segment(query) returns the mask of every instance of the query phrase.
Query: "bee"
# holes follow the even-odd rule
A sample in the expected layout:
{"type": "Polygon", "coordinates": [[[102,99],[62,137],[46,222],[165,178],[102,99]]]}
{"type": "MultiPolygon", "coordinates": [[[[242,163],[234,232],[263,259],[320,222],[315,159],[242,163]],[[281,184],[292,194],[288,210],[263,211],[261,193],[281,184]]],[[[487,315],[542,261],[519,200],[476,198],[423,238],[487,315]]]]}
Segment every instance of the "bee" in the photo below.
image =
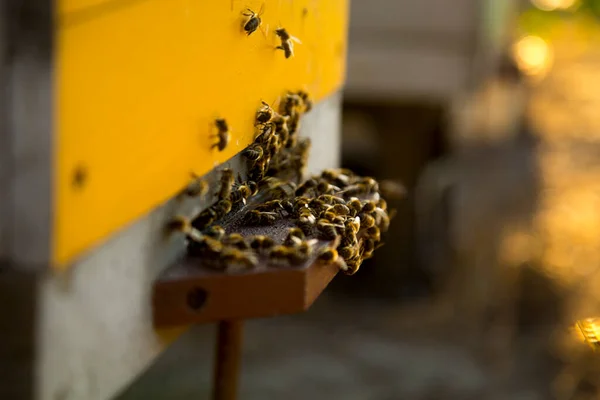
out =
{"type": "Polygon", "coordinates": [[[233,186],[235,180],[233,171],[229,168],[225,168],[222,172],[220,180],[220,186],[219,191],[217,195],[220,200],[228,199],[230,197],[233,186]]]}
{"type": "Polygon", "coordinates": [[[335,204],[331,209],[331,211],[337,215],[345,216],[350,214],[350,210],[349,207],[344,204],[335,204]]]}
{"type": "Polygon", "coordinates": [[[305,112],[310,112],[313,106],[313,102],[309,94],[305,91],[301,90],[296,92],[296,96],[297,94],[302,100],[304,104],[305,112]]]}
{"type": "Polygon", "coordinates": [[[231,202],[235,204],[241,202],[245,205],[248,198],[256,194],[258,190],[258,187],[256,183],[252,181],[247,181],[245,184],[238,186],[236,190],[231,193],[230,198],[231,202]]]}
{"type": "Polygon", "coordinates": [[[202,211],[197,217],[192,220],[192,226],[196,229],[201,230],[205,228],[211,224],[217,219],[217,215],[215,210],[214,205],[202,211]]]}
{"type": "Polygon", "coordinates": [[[243,13],[244,16],[248,17],[248,18],[243,25],[243,29],[249,37],[253,33],[260,27],[262,22],[261,17],[263,10],[264,2],[257,14],[249,8],[245,10],[248,11],[243,13]]]}
{"type": "Polygon", "coordinates": [[[299,185],[295,192],[296,197],[297,196],[302,196],[317,187],[319,183],[318,183],[317,179],[313,178],[310,178],[299,185]]]}
{"type": "Polygon", "coordinates": [[[342,172],[345,170],[337,169],[325,169],[321,174],[321,178],[329,182],[334,184],[339,187],[345,187],[349,185],[351,175],[348,175],[342,172]]]}
{"type": "Polygon", "coordinates": [[[406,188],[400,182],[392,180],[384,180],[379,184],[380,188],[380,192],[383,197],[390,199],[401,199],[405,197],[406,193],[406,188]]]}
{"type": "Polygon", "coordinates": [[[339,204],[346,204],[346,201],[342,198],[341,197],[328,194],[323,194],[319,196],[318,195],[318,199],[322,201],[326,204],[332,205],[339,204]]]}
{"type": "Polygon", "coordinates": [[[276,49],[283,50],[286,59],[293,57],[294,53],[293,48],[293,42],[301,44],[300,40],[292,36],[284,28],[280,28],[275,30],[275,34],[278,36],[281,41],[281,45],[276,47],[276,49]]]}
{"type": "Polygon", "coordinates": [[[317,222],[317,228],[320,234],[319,237],[324,240],[335,240],[338,236],[337,226],[326,219],[322,219],[317,222]]]}
{"type": "Polygon", "coordinates": [[[286,144],[286,148],[291,148],[297,145],[297,133],[300,127],[300,118],[299,114],[295,113],[296,114],[292,114],[287,122],[287,126],[289,134],[288,140],[286,144]]]}
{"type": "Polygon", "coordinates": [[[377,207],[383,210],[383,211],[387,211],[388,205],[387,207],[387,202],[382,198],[376,202],[377,207]]]}
{"type": "Polygon", "coordinates": [[[317,258],[317,262],[322,265],[334,265],[338,266],[341,271],[347,271],[348,267],[345,261],[340,257],[339,257],[338,253],[334,248],[330,247],[326,247],[321,250],[317,258]]]}
{"type": "Polygon", "coordinates": [[[254,143],[260,144],[264,144],[268,143],[270,139],[273,135],[275,132],[275,127],[274,123],[270,123],[266,124],[262,124],[264,125],[256,124],[256,126],[259,126],[259,133],[255,136],[254,143]]]}
{"type": "Polygon", "coordinates": [[[242,235],[238,233],[232,233],[222,238],[222,243],[225,245],[236,248],[240,250],[247,250],[249,247],[248,243],[247,243],[242,235]]]}
{"type": "Polygon", "coordinates": [[[289,181],[283,182],[273,185],[266,190],[266,194],[270,197],[276,199],[284,199],[293,195],[296,189],[296,183],[289,181]]]}
{"type": "Polygon", "coordinates": [[[362,202],[357,198],[355,197],[351,199],[345,204],[349,207],[350,211],[350,215],[354,217],[360,213],[362,211],[363,207],[362,202]]]}
{"type": "Polygon", "coordinates": [[[215,125],[217,129],[217,133],[218,143],[213,144],[212,148],[216,147],[219,151],[223,151],[227,146],[230,140],[230,133],[228,125],[225,119],[215,119],[215,125]]]}
{"type": "Polygon", "coordinates": [[[261,101],[262,105],[260,109],[257,111],[255,121],[257,125],[263,125],[268,124],[272,122],[279,121],[284,118],[277,113],[267,102],[261,101]]]}
{"type": "Polygon", "coordinates": [[[351,246],[356,246],[358,242],[357,239],[356,235],[357,231],[351,226],[347,225],[346,226],[342,235],[341,244],[342,247],[351,246]]]}
{"type": "Polygon", "coordinates": [[[213,225],[203,232],[204,235],[213,238],[217,240],[221,240],[225,235],[225,231],[224,228],[218,225],[213,225]]]}
{"type": "Polygon", "coordinates": [[[315,239],[307,241],[306,240],[302,241],[297,245],[291,248],[288,255],[289,262],[295,265],[301,264],[307,261],[312,254],[313,250],[313,246],[319,241],[315,239]]]}
{"type": "Polygon", "coordinates": [[[341,190],[340,188],[326,182],[320,182],[317,187],[316,189],[317,193],[322,194],[332,194],[341,190]]]}
{"type": "Polygon", "coordinates": [[[297,94],[291,93],[286,93],[283,99],[280,103],[280,107],[279,110],[282,115],[290,116],[297,113],[297,109],[299,108],[302,103],[302,99],[297,94]]]}
{"type": "Polygon", "coordinates": [[[301,244],[305,239],[305,235],[303,231],[299,228],[295,227],[288,230],[288,234],[285,239],[283,243],[285,245],[289,247],[297,246],[301,244]]]}
{"type": "Polygon", "coordinates": [[[221,253],[224,247],[220,240],[215,239],[210,237],[205,236],[197,240],[189,240],[187,246],[187,251],[190,256],[201,256],[209,258],[212,257],[218,257],[221,253]]]}
{"type": "Polygon", "coordinates": [[[339,227],[343,230],[344,226],[345,228],[345,223],[346,219],[344,216],[338,215],[331,211],[326,212],[322,214],[322,219],[324,219],[333,224],[339,227]]]}
{"type": "Polygon", "coordinates": [[[289,265],[290,255],[292,252],[291,248],[283,245],[279,245],[272,248],[269,253],[269,260],[272,265],[279,266],[285,266],[289,265]]]}
{"type": "Polygon", "coordinates": [[[361,226],[360,223],[360,218],[358,217],[347,219],[345,225],[346,227],[351,229],[355,234],[359,231],[361,226]]]}
{"type": "Polygon", "coordinates": [[[362,213],[373,213],[377,208],[377,203],[373,201],[368,201],[364,203],[361,210],[362,213]]]}
{"type": "Polygon", "coordinates": [[[297,143],[292,152],[292,162],[290,168],[294,173],[295,177],[297,181],[301,181],[305,173],[305,170],[308,163],[309,156],[311,145],[310,138],[301,138],[303,139],[298,139],[297,143]]]}
{"type": "Polygon", "coordinates": [[[192,174],[193,179],[191,183],[187,186],[184,192],[187,196],[192,197],[203,196],[207,193],[208,189],[208,184],[203,178],[199,177],[194,174],[192,174]]]}
{"type": "Polygon", "coordinates": [[[357,255],[357,251],[356,247],[352,246],[344,246],[346,247],[341,247],[336,251],[338,251],[338,255],[344,259],[345,260],[350,260],[356,257],[357,255]]]}
{"type": "Polygon", "coordinates": [[[370,214],[365,213],[361,213],[359,214],[360,222],[360,226],[363,228],[370,228],[374,226],[375,226],[375,218],[370,215],[370,214]]]}
{"type": "Polygon", "coordinates": [[[186,233],[190,231],[193,227],[190,220],[188,218],[181,216],[177,216],[171,220],[168,224],[167,227],[170,232],[174,232],[176,231],[186,233]]]}
{"type": "Polygon", "coordinates": [[[256,235],[258,236],[253,236],[250,240],[250,246],[253,250],[257,251],[261,251],[268,250],[275,246],[275,242],[270,237],[261,235],[256,235]]]}
{"type": "Polygon", "coordinates": [[[232,202],[227,199],[223,200],[221,200],[214,205],[213,208],[215,215],[217,221],[225,216],[231,211],[232,207],[232,202]]]}
{"type": "Polygon", "coordinates": [[[260,226],[269,225],[273,225],[278,218],[278,214],[274,212],[264,212],[253,210],[247,213],[244,217],[244,222],[249,225],[256,225],[260,226]]]}
{"type": "Polygon", "coordinates": [[[263,147],[259,144],[255,143],[250,146],[243,151],[242,154],[243,156],[252,162],[255,163],[263,157],[264,153],[263,147]]]}
{"type": "Polygon", "coordinates": [[[297,220],[297,225],[304,233],[304,234],[308,236],[312,234],[313,228],[315,224],[316,220],[315,216],[311,213],[309,209],[302,209],[297,220]]]}
{"type": "Polygon", "coordinates": [[[221,254],[221,261],[228,267],[240,267],[251,269],[258,265],[258,258],[252,252],[241,250],[237,248],[224,248],[221,254]]]}
{"type": "Polygon", "coordinates": [[[376,226],[372,226],[366,229],[366,236],[370,239],[375,240],[373,241],[379,242],[381,239],[380,229],[376,226]]]}
{"type": "Polygon", "coordinates": [[[347,268],[348,269],[343,272],[347,275],[354,275],[359,269],[362,262],[362,260],[359,256],[354,258],[346,261],[347,268]]]}
{"type": "Polygon", "coordinates": [[[209,228],[205,230],[202,234],[209,237],[218,240],[222,240],[225,235],[225,230],[222,226],[218,225],[214,225],[209,228]]]}

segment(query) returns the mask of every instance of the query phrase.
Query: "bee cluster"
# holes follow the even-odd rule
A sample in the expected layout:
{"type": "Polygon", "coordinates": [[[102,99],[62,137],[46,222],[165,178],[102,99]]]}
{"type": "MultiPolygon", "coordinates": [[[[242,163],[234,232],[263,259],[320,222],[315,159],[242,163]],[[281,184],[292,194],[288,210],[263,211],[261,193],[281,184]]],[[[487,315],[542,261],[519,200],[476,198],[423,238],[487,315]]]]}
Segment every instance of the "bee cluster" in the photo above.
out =
{"type": "MultiPolygon", "coordinates": [[[[390,221],[385,200],[380,197],[378,181],[369,177],[361,177],[346,169],[326,169],[321,174],[302,181],[310,149],[310,139],[298,137],[301,116],[312,108],[312,102],[306,91],[287,92],[280,104],[278,111],[263,102],[255,117],[256,139],[242,154],[248,164],[248,180],[243,182],[238,175],[237,183],[232,169],[224,169],[221,174],[217,195],[217,202],[192,219],[177,218],[172,226],[185,233],[189,256],[200,258],[203,265],[219,269],[238,270],[252,269],[260,264],[281,267],[301,266],[313,259],[323,265],[335,265],[348,274],[355,274],[363,260],[371,257],[375,249],[381,245],[381,232],[388,230],[390,221]]],[[[186,191],[192,196],[208,190],[196,179],[186,191]]]]}

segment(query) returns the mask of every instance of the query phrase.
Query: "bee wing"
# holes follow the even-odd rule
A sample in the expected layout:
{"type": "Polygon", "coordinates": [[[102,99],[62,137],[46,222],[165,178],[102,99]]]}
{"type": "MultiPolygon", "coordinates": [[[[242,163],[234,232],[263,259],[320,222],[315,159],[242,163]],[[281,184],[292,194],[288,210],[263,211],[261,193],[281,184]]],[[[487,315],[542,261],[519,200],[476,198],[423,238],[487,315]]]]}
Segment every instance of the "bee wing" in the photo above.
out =
{"type": "Polygon", "coordinates": [[[295,42],[299,44],[302,44],[301,40],[296,37],[290,35],[290,40],[295,42]]]}

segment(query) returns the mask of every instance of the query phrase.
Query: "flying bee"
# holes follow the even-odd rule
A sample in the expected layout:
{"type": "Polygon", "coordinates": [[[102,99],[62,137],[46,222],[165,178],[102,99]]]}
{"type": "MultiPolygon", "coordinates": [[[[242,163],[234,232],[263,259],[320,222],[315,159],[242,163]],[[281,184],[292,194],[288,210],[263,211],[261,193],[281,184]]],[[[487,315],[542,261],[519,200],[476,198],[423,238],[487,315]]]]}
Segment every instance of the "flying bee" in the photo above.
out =
{"type": "Polygon", "coordinates": [[[319,238],[326,240],[335,240],[338,236],[337,226],[326,219],[322,219],[317,222],[317,228],[319,232],[319,238]]]}
{"type": "Polygon", "coordinates": [[[250,197],[256,194],[258,190],[258,187],[256,183],[252,181],[249,181],[244,184],[240,185],[236,190],[232,192],[230,198],[231,202],[235,204],[241,202],[246,205],[246,200],[250,197]]]}
{"type": "Polygon", "coordinates": [[[369,214],[365,213],[361,213],[359,214],[360,222],[360,226],[363,228],[370,228],[374,226],[375,226],[375,218],[369,214]]]}
{"type": "Polygon", "coordinates": [[[242,235],[238,233],[232,233],[222,238],[222,243],[225,245],[236,248],[242,250],[247,250],[249,247],[248,243],[247,243],[242,235]]]}
{"type": "Polygon", "coordinates": [[[228,268],[233,267],[240,267],[248,269],[252,269],[258,265],[258,260],[255,254],[251,252],[238,249],[239,248],[224,248],[221,254],[221,260],[228,268]]]}
{"type": "Polygon", "coordinates": [[[307,92],[303,90],[300,90],[295,93],[302,99],[302,100],[304,104],[305,112],[310,112],[313,106],[313,102],[310,96],[307,92]]]}
{"type": "Polygon", "coordinates": [[[274,212],[264,212],[253,210],[247,213],[244,217],[244,222],[249,225],[256,225],[260,226],[269,225],[273,225],[280,215],[274,212]]]}
{"type": "Polygon", "coordinates": [[[399,181],[391,180],[384,180],[379,184],[380,188],[380,192],[383,197],[390,199],[394,199],[396,200],[404,198],[406,195],[406,188],[399,181]]]}
{"type": "Polygon", "coordinates": [[[214,239],[220,240],[225,236],[225,232],[224,228],[218,225],[213,225],[203,232],[204,235],[210,237],[214,239]]]}
{"type": "Polygon", "coordinates": [[[243,29],[246,33],[248,37],[253,33],[260,27],[262,22],[261,17],[263,10],[264,2],[257,14],[249,8],[242,14],[248,18],[243,25],[243,29]]]}
{"type": "Polygon", "coordinates": [[[263,147],[259,144],[255,143],[250,146],[243,151],[242,154],[243,156],[253,163],[255,163],[263,157],[264,152],[263,147]]]}
{"type": "Polygon", "coordinates": [[[302,138],[297,140],[297,143],[292,152],[293,155],[291,168],[295,175],[296,181],[301,181],[304,176],[306,168],[309,158],[311,143],[310,138],[302,138]]]}
{"type": "Polygon", "coordinates": [[[275,34],[278,36],[281,41],[281,45],[276,47],[276,49],[283,50],[286,59],[293,57],[294,53],[293,48],[293,42],[301,44],[300,40],[292,36],[284,28],[280,28],[275,30],[275,34]]]}
{"type": "Polygon", "coordinates": [[[268,250],[275,246],[275,242],[268,236],[258,235],[250,238],[250,246],[253,250],[258,251],[263,251],[268,250]]]}
{"type": "Polygon", "coordinates": [[[289,247],[297,246],[301,244],[305,239],[305,235],[303,231],[299,228],[297,227],[293,227],[295,228],[290,228],[286,237],[283,243],[285,245],[289,247]]]}
{"type": "Polygon", "coordinates": [[[310,178],[298,186],[295,193],[296,196],[302,196],[309,192],[311,190],[317,187],[319,183],[318,183],[317,179],[313,178],[310,178]]]}
{"type": "Polygon", "coordinates": [[[191,183],[187,186],[184,192],[187,196],[192,197],[198,197],[203,196],[207,193],[208,189],[208,184],[203,178],[199,177],[192,173],[192,177],[193,179],[191,183]]]}
{"type": "Polygon", "coordinates": [[[289,134],[288,140],[286,144],[286,148],[291,148],[297,145],[297,134],[299,130],[300,126],[300,119],[299,114],[293,114],[287,122],[287,126],[289,134]]]}
{"type": "Polygon", "coordinates": [[[321,250],[317,258],[317,262],[322,265],[334,265],[338,266],[341,271],[347,271],[348,267],[345,261],[340,257],[339,257],[338,253],[334,248],[330,247],[326,247],[321,250]]]}
{"type": "Polygon", "coordinates": [[[273,119],[273,121],[275,128],[275,132],[279,137],[282,145],[287,146],[288,141],[290,136],[289,129],[287,123],[289,116],[279,116],[273,119]]]}
{"type": "Polygon", "coordinates": [[[212,148],[216,147],[219,151],[223,151],[227,146],[230,140],[230,131],[227,123],[225,119],[215,119],[215,125],[217,129],[217,134],[216,136],[218,140],[217,143],[213,144],[212,148]]]}
{"type": "Polygon", "coordinates": [[[230,197],[231,193],[235,180],[233,171],[229,168],[225,168],[222,172],[220,180],[220,186],[219,191],[217,195],[220,200],[228,199],[230,197]]]}

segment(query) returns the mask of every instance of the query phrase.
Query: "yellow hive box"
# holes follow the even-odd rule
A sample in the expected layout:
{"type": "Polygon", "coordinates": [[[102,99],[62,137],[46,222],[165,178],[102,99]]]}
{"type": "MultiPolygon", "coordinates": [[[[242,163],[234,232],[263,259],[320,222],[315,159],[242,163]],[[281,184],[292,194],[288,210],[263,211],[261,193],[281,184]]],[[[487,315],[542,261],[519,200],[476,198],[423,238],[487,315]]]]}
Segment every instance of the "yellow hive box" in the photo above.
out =
{"type": "Polygon", "coordinates": [[[305,89],[317,100],[337,90],[344,81],[347,38],[348,0],[292,0],[239,1],[223,0],[59,0],[56,12],[55,107],[54,192],[53,265],[61,269],[111,235],[173,196],[189,182],[191,172],[201,175],[235,155],[253,140],[253,119],[261,100],[273,103],[286,90],[305,89]],[[222,153],[212,149],[214,131],[213,122],[216,117],[227,118],[232,134],[230,144],[222,153]],[[295,45],[295,57],[286,60],[282,51],[274,49],[280,43],[273,30],[282,26],[303,42],[295,45]],[[261,29],[248,36],[242,31],[247,6],[257,12],[263,8],[261,29]]]}

